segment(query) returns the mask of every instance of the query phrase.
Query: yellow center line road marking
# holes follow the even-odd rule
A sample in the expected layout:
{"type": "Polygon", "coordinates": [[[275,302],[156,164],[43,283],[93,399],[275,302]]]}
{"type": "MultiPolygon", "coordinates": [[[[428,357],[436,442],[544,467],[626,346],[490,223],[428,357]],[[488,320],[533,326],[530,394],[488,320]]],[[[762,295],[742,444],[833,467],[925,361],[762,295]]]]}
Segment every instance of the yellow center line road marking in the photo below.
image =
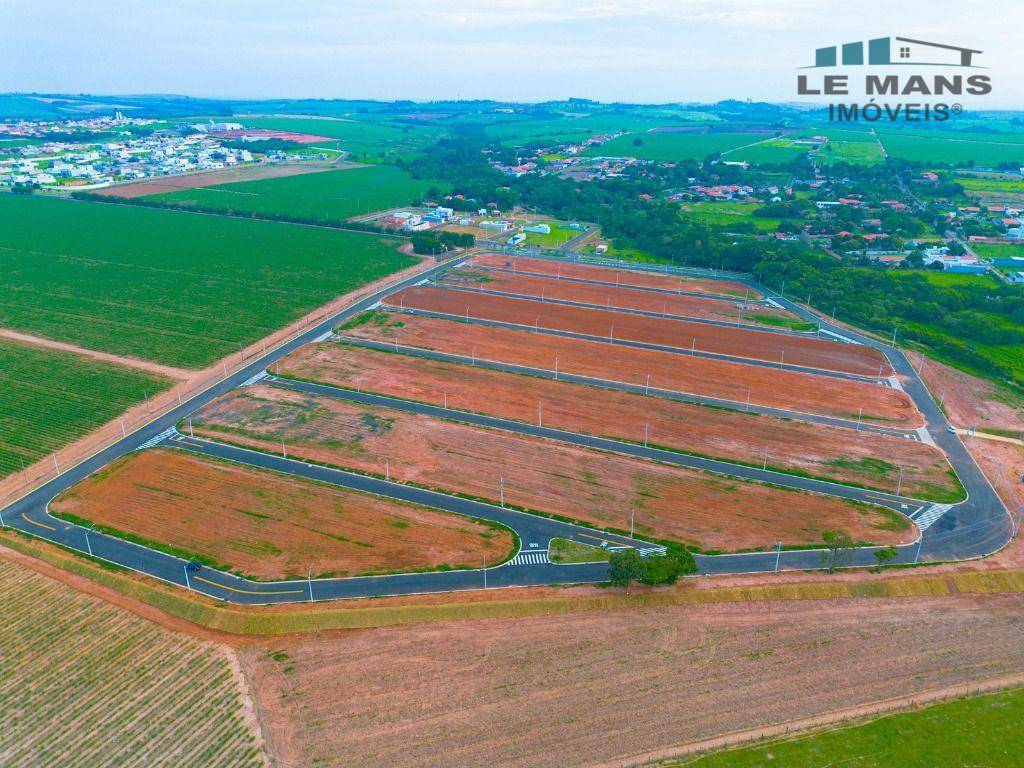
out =
{"type": "Polygon", "coordinates": [[[577,536],[589,538],[615,545],[620,546],[631,547],[631,545],[625,543],[625,542],[608,539],[583,533],[576,533],[577,536]]]}
{"type": "Polygon", "coordinates": [[[58,529],[56,527],[40,522],[28,518],[26,514],[22,513],[22,517],[26,522],[43,528],[51,531],[55,531],[58,529]]]}
{"type": "Polygon", "coordinates": [[[215,582],[199,576],[195,576],[191,579],[198,581],[223,589],[238,593],[266,595],[287,594],[305,594],[305,590],[278,590],[274,591],[250,590],[237,588],[215,582]]]}

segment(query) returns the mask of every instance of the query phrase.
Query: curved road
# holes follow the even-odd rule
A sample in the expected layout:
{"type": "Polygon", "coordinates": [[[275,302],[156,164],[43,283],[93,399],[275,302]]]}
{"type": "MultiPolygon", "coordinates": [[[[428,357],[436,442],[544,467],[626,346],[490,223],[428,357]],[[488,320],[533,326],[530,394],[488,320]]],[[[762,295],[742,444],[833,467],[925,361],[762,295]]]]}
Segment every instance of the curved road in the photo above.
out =
{"type": "MultiPolygon", "coordinates": [[[[0,511],[2,524],[116,564],[229,602],[251,604],[278,603],[470,589],[493,587],[602,581],[606,576],[605,564],[557,565],[547,562],[546,550],[550,537],[561,536],[613,548],[634,547],[646,553],[658,549],[648,542],[405,485],[178,435],[173,426],[213,399],[262,374],[276,360],[330,332],[338,324],[385,299],[389,294],[425,280],[470,258],[464,256],[369,296],[279,347],[109,447],[64,472],[0,511]],[[487,569],[332,579],[295,580],[272,583],[251,581],[206,568],[190,573],[180,558],[56,519],[47,513],[49,500],[126,453],[164,442],[179,448],[499,522],[516,531],[523,549],[511,562],[487,569]]],[[[950,460],[970,497],[954,507],[930,505],[907,510],[925,530],[918,542],[900,548],[896,562],[966,559],[986,555],[1002,547],[1012,534],[1007,510],[956,435],[946,432],[949,425],[904,354],[873,339],[833,325],[747,278],[728,275],[727,280],[742,282],[823,329],[878,349],[887,357],[926,420],[928,430],[950,460]]],[[[821,554],[816,550],[696,556],[702,573],[737,573],[822,567],[821,554]]],[[[855,550],[847,565],[873,565],[872,549],[855,550]]],[[[732,473],[751,469],[722,462],[714,470],[732,473]]],[[[898,506],[914,501],[891,497],[871,500],[898,506]]],[[[608,440],[619,453],[624,446],[652,452],[639,446],[608,440]]],[[[833,494],[848,487],[828,484],[833,494]]],[[[805,372],[834,375],[811,368],[805,372]]],[[[683,455],[658,451],[676,458],[683,455]]]]}

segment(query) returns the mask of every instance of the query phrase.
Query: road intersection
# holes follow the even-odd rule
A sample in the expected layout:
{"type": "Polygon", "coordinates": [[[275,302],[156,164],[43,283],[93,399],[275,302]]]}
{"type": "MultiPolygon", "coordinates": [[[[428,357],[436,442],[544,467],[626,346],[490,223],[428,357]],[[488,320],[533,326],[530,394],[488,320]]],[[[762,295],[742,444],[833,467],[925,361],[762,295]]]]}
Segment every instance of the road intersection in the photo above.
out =
{"type": "MultiPolygon", "coordinates": [[[[219,599],[242,604],[280,603],[477,589],[502,587],[597,582],[607,579],[606,563],[555,565],[546,557],[549,539],[563,537],[612,549],[635,548],[646,554],[657,550],[657,544],[479,501],[178,434],[176,426],[212,400],[263,375],[278,360],[303,345],[324,337],[340,324],[406,287],[427,281],[470,258],[466,255],[376,292],[262,356],[240,370],[54,478],[1,510],[4,525],[77,551],[219,599]],[[516,531],[521,547],[510,562],[480,569],[377,576],[259,582],[207,568],[192,573],[181,558],[50,516],[47,505],[53,498],[121,456],[157,445],[170,445],[184,450],[498,522],[516,531]]],[[[1013,531],[1008,511],[957,435],[947,431],[949,424],[904,353],[868,336],[833,324],[743,275],[721,275],[761,293],[769,300],[825,331],[877,349],[886,357],[924,417],[929,437],[944,451],[969,495],[965,501],[954,505],[925,504],[912,499],[787,475],[785,481],[803,489],[885,504],[922,523],[919,540],[899,548],[895,563],[970,559],[990,554],[1005,545],[1013,531]]],[[[780,473],[624,443],[402,401],[398,405],[482,425],[506,429],[753,479],[779,483],[780,473]]],[[[751,552],[725,555],[695,555],[699,570],[707,574],[752,573],[823,567],[820,549],[751,552]]],[[[355,400],[395,407],[395,400],[270,377],[272,384],[355,400]]],[[[852,550],[848,565],[865,566],[875,564],[873,547],[852,550]]],[[[864,377],[786,365],[790,370],[868,380],[864,377]]],[[[643,386],[612,382],[598,383],[627,391],[643,391],[643,386]]],[[[803,418],[825,424],[845,421],[802,413],[803,418]]],[[[671,273],[709,278],[704,271],[674,269],[671,273]]],[[[716,400],[677,393],[667,393],[696,403],[716,400]]],[[[565,334],[610,343],[625,343],[614,339],[565,334]]],[[[450,356],[420,350],[417,354],[444,359],[450,356]]],[[[562,374],[565,380],[593,382],[587,378],[562,374]]],[[[888,434],[888,428],[865,425],[865,429],[888,434]]],[[[696,352],[723,360],[730,356],[696,352]]],[[[743,359],[745,364],[777,365],[743,359]]],[[[515,371],[517,365],[497,369],[515,371]]]]}

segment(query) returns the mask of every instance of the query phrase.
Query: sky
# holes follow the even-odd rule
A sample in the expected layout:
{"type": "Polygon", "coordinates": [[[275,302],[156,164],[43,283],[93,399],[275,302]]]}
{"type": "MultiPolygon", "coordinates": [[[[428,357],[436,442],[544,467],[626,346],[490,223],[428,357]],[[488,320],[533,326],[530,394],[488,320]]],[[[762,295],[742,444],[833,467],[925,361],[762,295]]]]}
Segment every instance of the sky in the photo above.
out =
{"type": "Polygon", "coordinates": [[[979,60],[993,77],[993,95],[980,106],[1024,108],[1024,48],[1020,41],[1024,10],[1018,2],[879,1],[649,0],[219,0],[3,0],[0,27],[0,92],[171,93],[210,97],[257,98],[490,99],[533,102],[574,96],[604,101],[653,102],[711,102],[726,98],[795,102],[797,68],[812,63],[814,48],[889,34],[945,42],[985,51],[979,60]]]}

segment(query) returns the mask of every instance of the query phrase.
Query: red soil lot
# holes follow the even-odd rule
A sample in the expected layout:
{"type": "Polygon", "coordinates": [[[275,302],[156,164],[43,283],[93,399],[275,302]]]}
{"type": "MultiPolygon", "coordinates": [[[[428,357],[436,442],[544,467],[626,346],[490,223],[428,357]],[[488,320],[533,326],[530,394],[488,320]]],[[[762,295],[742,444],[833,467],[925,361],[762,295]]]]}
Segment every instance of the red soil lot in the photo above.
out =
{"type": "Polygon", "coordinates": [[[468,262],[480,266],[507,268],[557,276],[572,277],[609,282],[614,284],[713,294],[734,295],[740,298],[748,296],[753,299],[762,298],[761,294],[745,285],[737,282],[674,276],[623,269],[523,257],[513,257],[496,254],[481,254],[468,262]]]}
{"type": "Polygon", "coordinates": [[[281,374],[437,405],[447,403],[450,408],[535,423],[576,432],[643,442],[645,424],[650,444],[751,464],[761,464],[766,448],[769,452],[769,466],[891,492],[897,488],[899,466],[905,467],[903,491],[909,495],[957,491],[947,472],[949,467],[940,450],[916,441],[694,405],[680,402],[430,360],[333,343],[324,343],[300,348],[281,363],[281,374]],[[863,464],[864,459],[889,463],[891,469],[880,472],[876,463],[863,464]]]}
{"type": "Polygon", "coordinates": [[[554,280],[509,273],[462,269],[446,273],[444,280],[448,283],[537,297],[566,300],[622,308],[731,322],[758,324],[754,316],[773,318],[786,321],[799,322],[799,318],[788,311],[769,306],[756,305],[737,313],[742,304],[710,297],[704,298],[680,295],[662,294],[626,287],[607,286],[554,280]]]}
{"type": "Polygon", "coordinates": [[[485,556],[494,563],[510,555],[514,547],[513,534],[457,515],[167,449],[154,449],[128,455],[69,490],[52,503],[52,508],[114,529],[212,558],[215,562],[262,580],[306,576],[308,567],[317,575],[350,575],[437,567],[443,565],[476,567],[485,556]]]}
{"type": "Polygon", "coordinates": [[[882,354],[868,347],[818,339],[789,336],[775,333],[709,325],[687,321],[622,314],[613,311],[562,306],[532,300],[483,295],[428,286],[416,286],[402,291],[388,298],[389,306],[421,309],[462,317],[469,313],[470,318],[485,319],[602,337],[656,344],[686,350],[694,346],[697,351],[729,355],[745,359],[802,366],[818,369],[870,376],[891,374],[892,370],[882,354]]]}
{"type": "Polygon", "coordinates": [[[786,545],[819,542],[822,530],[844,527],[857,539],[884,544],[911,538],[910,524],[888,510],[847,502],[841,499],[793,491],[534,438],[375,407],[256,385],[216,399],[192,419],[197,434],[275,453],[284,439],[290,456],[382,475],[387,461],[392,479],[497,502],[503,477],[506,503],[628,531],[630,511],[635,505],[637,534],[658,536],[715,550],[770,546],[778,538],[786,545]]]}
{"type": "Polygon", "coordinates": [[[749,391],[751,403],[808,413],[856,419],[861,407],[865,418],[901,426],[916,427],[924,423],[908,394],[894,389],[864,382],[805,374],[737,363],[558,337],[521,330],[485,327],[441,319],[381,312],[381,324],[367,322],[341,331],[346,335],[393,343],[397,334],[401,344],[466,356],[474,354],[480,359],[552,370],[558,362],[559,371],[609,380],[643,385],[649,374],[651,387],[745,402],[749,391]]]}

